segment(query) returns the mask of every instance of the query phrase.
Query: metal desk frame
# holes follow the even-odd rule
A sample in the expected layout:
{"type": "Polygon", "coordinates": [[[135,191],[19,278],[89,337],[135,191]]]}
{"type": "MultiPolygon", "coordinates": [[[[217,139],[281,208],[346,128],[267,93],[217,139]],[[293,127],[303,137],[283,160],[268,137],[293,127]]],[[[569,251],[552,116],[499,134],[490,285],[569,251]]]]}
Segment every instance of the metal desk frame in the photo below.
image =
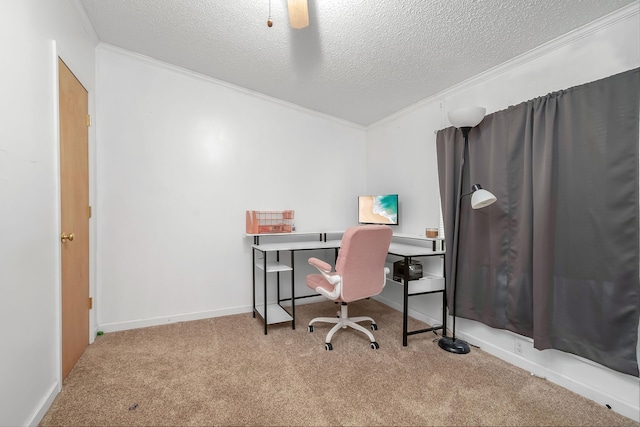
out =
{"type": "MultiPolygon", "coordinates": [[[[335,249],[336,255],[342,240],[326,240],[327,233],[319,232],[298,234],[317,234],[320,239],[311,241],[287,242],[260,244],[258,235],[250,235],[254,240],[252,247],[253,285],[253,317],[259,316],[263,318],[264,324],[264,332],[266,336],[268,329],[267,276],[269,272],[276,272],[277,300],[277,305],[290,316],[286,321],[292,321],[292,329],[295,329],[295,270],[294,255],[296,251],[331,249],[335,249]],[[263,253],[263,274],[264,316],[258,309],[256,305],[256,268],[260,268],[256,265],[256,251],[263,253]],[[280,251],[290,251],[290,266],[268,270],[267,265],[267,254],[276,252],[276,262],[280,264],[280,251]],[[280,299],[280,274],[284,271],[291,271],[291,298],[280,299]],[[291,301],[291,309],[290,313],[280,304],[284,301],[291,301]]],[[[392,242],[387,254],[403,258],[405,266],[409,266],[412,258],[439,256],[443,257],[443,276],[445,283],[443,289],[420,292],[409,293],[409,268],[404,268],[403,289],[403,346],[407,346],[408,336],[432,331],[443,330],[442,335],[446,336],[447,313],[446,308],[446,277],[444,277],[444,261],[445,253],[444,249],[436,250],[434,241],[431,249],[423,246],[392,242]],[[442,291],[442,325],[408,332],[408,321],[409,297],[437,293],[442,291]]],[[[393,237],[406,238],[409,236],[401,235],[393,237]]],[[[299,233],[287,233],[284,235],[294,235],[299,233]]],[[[308,295],[300,298],[310,297],[316,295],[308,295]]]]}
{"type": "Polygon", "coordinates": [[[444,275],[445,250],[435,250],[415,245],[392,242],[389,249],[388,253],[395,256],[402,257],[405,264],[403,282],[403,346],[408,346],[408,336],[423,333],[439,330],[443,330],[442,335],[446,337],[446,325],[447,321],[446,304],[446,278],[444,275]],[[423,257],[431,257],[434,256],[442,256],[443,260],[443,277],[445,281],[444,289],[420,292],[409,293],[409,267],[412,258],[423,257]],[[442,292],[442,325],[412,331],[408,331],[408,323],[409,297],[413,296],[430,294],[442,292]]]}
{"type": "MultiPolygon", "coordinates": [[[[280,323],[283,321],[292,321],[292,329],[295,329],[295,271],[294,256],[297,251],[333,249],[337,252],[341,242],[340,240],[334,240],[326,241],[326,233],[320,240],[316,241],[288,242],[261,244],[252,244],[252,251],[253,279],[253,317],[256,318],[256,313],[263,318],[264,324],[264,334],[267,335],[268,325],[268,312],[267,293],[267,278],[269,272],[276,272],[277,302],[277,306],[289,315],[288,319],[271,323],[280,323]],[[263,288],[264,302],[263,313],[261,313],[256,305],[256,268],[259,268],[256,262],[256,251],[263,253],[263,262],[262,266],[263,274],[263,288]],[[290,271],[291,275],[291,298],[282,299],[280,296],[280,272],[290,271]],[[290,267],[280,263],[280,251],[290,251],[290,267]],[[275,267],[269,271],[267,265],[267,254],[276,252],[276,264],[271,264],[275,267]],[[289,313],[281,304],[282,302],[291,300],[291,312],[289,313]]],[[[273,310],[273,304],[271,306],[273,310]]]]}

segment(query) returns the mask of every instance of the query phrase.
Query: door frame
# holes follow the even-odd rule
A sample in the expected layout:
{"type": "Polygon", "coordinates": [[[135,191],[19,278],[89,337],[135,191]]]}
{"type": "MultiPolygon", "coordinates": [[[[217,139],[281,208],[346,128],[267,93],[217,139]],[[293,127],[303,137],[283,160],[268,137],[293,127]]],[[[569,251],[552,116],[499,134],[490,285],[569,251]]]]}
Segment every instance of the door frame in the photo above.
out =
{"type": "Polygon", "coordinates": [[[53,111],[55,163],[54,173],[55,203],[56,207],[55,218],[55,240],[56,244],[55,253],[57,267],[55,312],[56,318],[56,358],[55,362],[58,382],[57,386],[58,392],[62,389],[62,248],[60,244],[60,230],[62,214],[60,170],[60,132],[59,81],[58,58],[63,61],[87,91],[88,97],[88,112],[92,118],[92,122],[88,129],[88,169],[89,203],[92,208],[92,216],[89,221],[89,297],[93,299],[93,306],[89,313],[89,334],[88,341],[90,346],[94,341],[97,332],[96,275],[96,240],[95,201],[95,120],[95,88],[90,79],[78,72],[83,68],[76,65],[72,55],[66,55],[64,50],[54,39],[52,52],[53,86],[53,111]]]}

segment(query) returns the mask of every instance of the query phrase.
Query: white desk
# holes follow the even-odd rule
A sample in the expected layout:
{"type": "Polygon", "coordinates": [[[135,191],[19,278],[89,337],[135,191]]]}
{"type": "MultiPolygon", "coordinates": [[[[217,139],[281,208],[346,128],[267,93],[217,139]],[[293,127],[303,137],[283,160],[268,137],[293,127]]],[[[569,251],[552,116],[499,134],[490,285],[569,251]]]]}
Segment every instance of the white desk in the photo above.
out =
{"type": "MultiPolygon", "coordinates": [[[[259,236],[271,236],[275,234],[253,235],[246,235],[254,238],[252,249],[253,281],[253,318],[257,314],[263,319],[265,336],[269,324],[292,321],[292,329],[295,329],[295,272],[294,253],[298,251],[328,249],[333,249],[337,252],[342,240],[326,240],[326,235],[340,232],[307,232],[305,233],[282,233],[275,236],[308,235],[319,235],[318,240],[308,241],[289,241],[273,243],[259,244],[259,236]],[[286,310],[280,303],[289,299],[280,299],[280,273],[289,271],[291,275],[291,313],[286,310]],[[267,304],[267,279],[268,273],[277,273],[277,303],[267,304]],[[263,270],[263,288],[264,302],[262,306],[256,305],[256,268],[263,270]],[[282,263],[280,259],[280,251],[290,251],[290,265],[282,263]],[[276,252],[276,260],[267,262],[267,254],[276,252]],[[256,263],[256,252],[262,252],[262,263],[256,263]]],[[[395,282],[403,285],[403,346],[407,346],[407,336],[431,331],[442,330],[446,336],[446,296],[444,283],[445,279],[437,283],[441,286],[430,286],[437,281],[430,281],[428,277],[417,281],[409,279],[409,266],[412,258],[423,257],[442,256],[444,265],[445,251],[405,243],[391,242],[388,254],[403,258],[405,265],[403,282],[395,282]],[[408,332],[408,305],[410,296],[430,294],[441,292],[443,300],[443,320],[442,325],[408,332]]],[[[401,239],[418,239],[413,236],[395,235],[401,239]]]]}

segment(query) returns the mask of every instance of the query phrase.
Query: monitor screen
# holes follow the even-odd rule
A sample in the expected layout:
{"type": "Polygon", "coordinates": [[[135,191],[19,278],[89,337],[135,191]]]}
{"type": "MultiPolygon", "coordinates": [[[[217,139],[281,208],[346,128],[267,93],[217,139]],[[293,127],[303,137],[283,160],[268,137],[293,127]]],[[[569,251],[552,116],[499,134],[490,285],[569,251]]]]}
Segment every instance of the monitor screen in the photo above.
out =
{"type": "Polygon", "coordinates": [[[380,195],[358,196],[358,223],[363,224],[377,224],[398,225],[398,194],[389,194],[385,195],[380,195]]]}

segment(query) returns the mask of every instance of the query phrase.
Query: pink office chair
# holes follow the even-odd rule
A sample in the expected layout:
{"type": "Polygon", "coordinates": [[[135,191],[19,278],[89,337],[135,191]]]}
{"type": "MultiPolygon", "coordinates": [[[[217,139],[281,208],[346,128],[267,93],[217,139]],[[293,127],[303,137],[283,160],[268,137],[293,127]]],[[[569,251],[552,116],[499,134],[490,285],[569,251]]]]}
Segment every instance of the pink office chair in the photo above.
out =
{"type": "Polygon", "coordinates": [[[338,317],[319,317],[311,320],[308,327],[309,333],[314,331],[313,323],[324,322],[336,324],[325,337],[325,350],[332,350],[331,338],[341,328],[351,327],[366,334],[370,340],[372,349],[378,349],[379,345],[375,340],[373,334],[356,322],[371,321],[371,330],[377,330],[377,326],[373,318],[364,316],[348,318],[347,303],[377,295],[381,292],[386,283],[386,276],[391,270],[384,266],[392,237],[392,231],[390,227],[385,225],[365,225],[352,227],[346,230],[343,236],[334,273],[329,264],[316,258],[311,258],[307,261],[319,270],[320,274],[309,274],[306,279],[307,286],[328,298],[337,302],[341,302],[341,310],[338,317]]]}

